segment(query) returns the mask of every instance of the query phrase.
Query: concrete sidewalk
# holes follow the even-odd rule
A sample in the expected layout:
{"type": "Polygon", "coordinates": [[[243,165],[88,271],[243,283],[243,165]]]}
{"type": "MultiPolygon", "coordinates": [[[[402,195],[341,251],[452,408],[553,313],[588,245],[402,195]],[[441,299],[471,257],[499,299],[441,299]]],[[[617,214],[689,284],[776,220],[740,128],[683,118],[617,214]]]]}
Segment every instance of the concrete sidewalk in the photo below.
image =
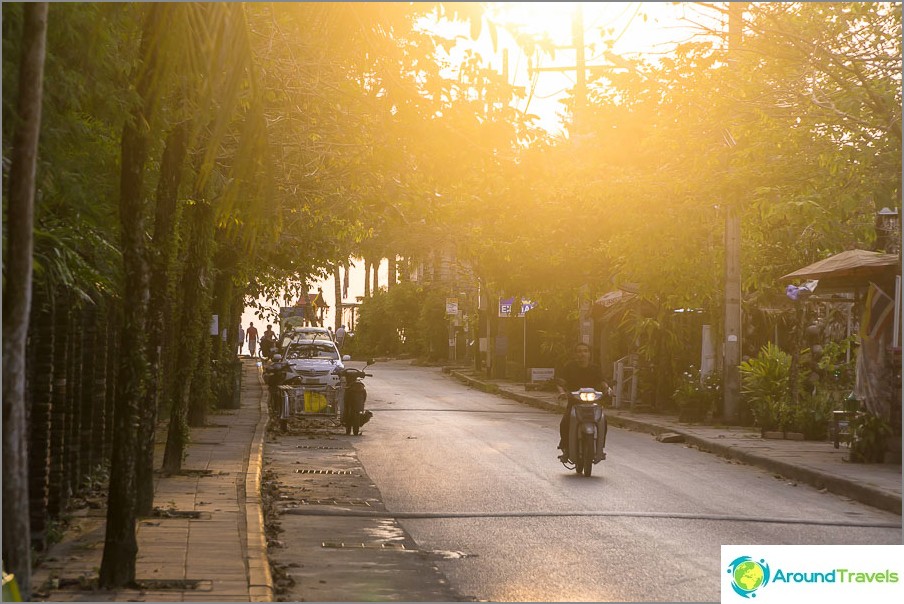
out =
{"type": "MultiPolygon", "coordinates": [[[[240,408],[212,412],[205,427],[193,428],[180,475],[157,477],[154,504],[156,515],[139,519],[137,531],[138,549],[136,580],[141,589],[100,590],[95,587],[103,550],[106,511],[102,505],[87,505],[73,514],[73,522],[61,542],[51,547],[42,563],[33,571],[33,601],[230,601],[271,601],[273,593],[261,508],[260,483],[264,436],[267,418],[266,396],[257,360],[244,357],[240,408]]],[[[165,434],[158,436],[155,469],[161,466],[165,434]]]]}
{"type": "MultiPolygon", "coordinates": [[[[847,462],[849,450],[845,445],[836,450],[830,441],[803,441],[762,438],[757,429],[748,427],[725,427],[682,423],[674,416],[649,413],[638,413],[617,409],[606,409],[607,417],[611,426],[657,435],[667,433],[679,434],[686,443],[701,450],[762,468],[787,478],[841,495],[873,507],[898,514],[902,514],[902,466],[898,464],[868,464],[847,462]]],[[[564,403],[557,400],[556,393],[527,390],[524,384],[504,380],[488,379],[470,369],[445,367],[443,371],[477,389],[498,394],[525,404],[558,412],[564,411],[564,403]]]]}

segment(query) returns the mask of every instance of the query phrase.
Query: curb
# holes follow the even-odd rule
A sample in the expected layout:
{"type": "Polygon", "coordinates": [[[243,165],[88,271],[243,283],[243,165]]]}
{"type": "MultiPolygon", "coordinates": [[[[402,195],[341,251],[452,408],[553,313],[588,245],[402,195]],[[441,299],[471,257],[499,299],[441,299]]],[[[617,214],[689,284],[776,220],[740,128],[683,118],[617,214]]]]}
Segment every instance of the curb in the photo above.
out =
{"type": "Polygon", "coordinates": [[[685,433],[679,430],[668,430],[685,436],[685,442],[696,447],[700,450],[762,468],[790,479],[846,497],[872,507],[900,515],[902,510],[902,499],[884,491],[827,473],[750,453],[731,446],[721,444],[685,433]]]}
{"type": "Polygon", "coordinates": [[[253,602],[269,602],[273,600],[273,583],[267,551],[263,514],[260,491],[264,440],[266,427],[269,417],[267,395],[259,369],[256,373],[258,380],[262,387],[259,403],[259,418],[251,444],[245,482],[245,499],[246,553],[248,564],[248,582],[249,600],[253,602]]]}
{"type": "MultiPolygon", "coordinates": [[[[679,434],[684,437],[686,443],[695,447],[702,451],[758,467],[796,481],[843,496],[878,509],[900,515],[902,511],[902,498],[864,484],[855,482],[816,470],[751,453],[738,448],[709,440],[671,427],[668,428],[612,414],[607,416],[610,425],[638,432],[646,432],[655,435],[667,432],[679,434]]],[[[521,402],[530,406],[558,412],[564,407],[531,396],[507,391],[494,384],[486,383],[449,368],[443,368],[443,372],[462,381],[474,388],[521,402]]]]}

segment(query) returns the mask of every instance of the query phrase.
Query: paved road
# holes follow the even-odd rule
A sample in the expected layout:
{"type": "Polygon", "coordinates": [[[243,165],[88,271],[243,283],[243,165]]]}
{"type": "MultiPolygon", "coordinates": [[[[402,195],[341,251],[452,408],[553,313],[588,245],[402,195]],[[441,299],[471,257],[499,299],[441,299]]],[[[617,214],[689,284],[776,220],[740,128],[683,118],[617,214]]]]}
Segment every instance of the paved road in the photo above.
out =
{"type": "MultiPolygon", "coordinates": [[[[336,445],[340,450],[300,448],[299,466],[334,467],[341,461],[362,478],[359,501],[312,506],[309,499],[290,515],[294,534],[284,534],[283,563],[294,558],[308,570],[313,560],[345,550],[323,546],[329,537],[358,526],[357,536],[370,531],[373,543],[399,542],[431,570],[392,593],[404,600],[475,599],[497,601],[718,601],[721,543],[830,544],[901,543],[900,517],[778,478],[766,472],[676,444],[661,444],[646,434],[610,429],[608,461],[596,466],[592,478],[578,477],[555,461],[558,415],[467,388],[434,368],[415,368],[401,361],[375,365],[368,381],[368,404],[376,415],[361,437],[347,437],[337,431],[318,434],[309,447],[336,445]],[[430,593],[431,585],[445,591],[430,593]]],[[[316,586],[316,573],[288,568],[296,580],[293,595],[324,601],[378,599],[375,592],[330,591],[329,582],[341,583],[339,573],[316,586]]],[[[311,494],[335,493],[352,483],[335,474],[328,489],[321,482],[295,485],[311,494]]],[[[304,443],[281,438],[281,451],[304,443]]],[[[304,491],[295,490],[290,498],[304,498],[304,491]]],[[[385,555],[374,562],[387,567],[385,555]]]]}

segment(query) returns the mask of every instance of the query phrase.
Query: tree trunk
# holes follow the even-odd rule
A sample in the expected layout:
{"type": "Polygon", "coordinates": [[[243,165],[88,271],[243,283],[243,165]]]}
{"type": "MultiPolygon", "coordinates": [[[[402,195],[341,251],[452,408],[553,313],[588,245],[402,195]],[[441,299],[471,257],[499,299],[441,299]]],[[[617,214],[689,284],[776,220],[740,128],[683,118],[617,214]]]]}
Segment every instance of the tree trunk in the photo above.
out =
{"type": "Polygon", "coordinates": [[[344,272],[344,279],[342,291],[342,299],[348,298],[348,293],[350,274],[350,262],[347,258],[343,264],[344,272]]]}
{"type": "Polygon", "coordinates": [[[164,452],[163,469],[168,473],[177,473],[181,471],[184,448],[187,443],[189,432],[189,410],[192,392],[197,390],[192,384],[200,352],[200,338],[206,338],[208,324],[201,315],[207,280],[207,268],[212,247],[213,216],[211,204],[199,199],[186,210],[186,220],[188,227],[186,261],[180,288],[184,297],[179,322],[179,343],[176,349],[177,363],[174,376],[174,395],[172,399],[166,446],[164,452]]]}
{"type": "MultiPolygon", "coordinates": [[[[799,403],[800,393],[799,382],[800,366],[800,352],[803,345],[803,332],[805,323],[805,309],[802,302],[795,302],[793,317],[793,322],[791,333],[791,347],[789,373],[789,390],[791,409],[796,412],[799,403]]],[[[785,426],[781,427],[784,431],[785,426]]]]}
{"type": "Polygon", "coordinates": [[[379,269],[382,259],[378,257],[371,265],[373,274],[373,283],[372,290],[375,295],[379,290],[379,277],[378,273],[379,269]]]}
{"type": "Polygon", "coordinates": [[[410,281],[411,263],[411,259],[406,256],[402,256],[397,262],[397,279],[399,283],[405,283],[410,281]]]}
{"type": "MultiPolygon", "coordinates": [[[[194,375],[191,382],[190,404],[188,410],[188,426],[193,427],[201,427],[207,423],[207,413],[212,399],[211,392],[211,338],[206,332],[198,339],[195,360],[194,375]]],[[[209,311],[210,303],[204,303],[203,307],[209,311]]],[[[202,316],[209,316],[209,312],[205,312],[202,316]]]]}
{"type": "Polygon", "coordinates": [[[334,266],[334,316],[334,322],[333,329],[337,331],[342,323],[342,302],[343,298],[342,293],[342,285],[340,264],[336,263],[334,266]]]}
{"type": "Polygon", "coordinates": [[[156,209],[152,247],[150,302],[148,310],[148,350],[150,369],[147,396],[142,406],[139,428],[136,470],[136,512],[138,516],[149,516],[153,510],[154,486],[154,452],[164,369],[162,358],[165,340],[165,325],[170,277],[176,254],[176,231],[179,217],[178,196],[188,144],[189,121],[175,126],[167,137],[163,153],[156,195],[156,209]]]}
{"type": "Polygon", "coordinates": [[[371,294],[370,282],[371,276],[371,265],[369,260],[365,258],[364,261],[364,275],[365,279],[364,284],[364,297],[369,298],[371,294]]]}
{"type": "Polygon", "coordinates": [[[108,332],[106,306],[99,308],[100,315],[95,342],[95,361],[93,373],[89,377],[92,384],[92,407],[93,411],[92,420],[92,456],[96,465],[106,464],[107,459],[104,452],[104,440],[106,415],[108,349],[108,332]]]}
{"type": "Polygon", "coordinates": [[[37,303],[32,306],[28,345],[28,390],[30,394],[29,435],[29,458],[30,522],[33,548],[42,552],[47,546],[47,522],[48,518],[51,440],[50,436],[51,424],[53,364],[53,306],[49,303],[37,303]]]}
{"type": "Polygon", "coordinates": [[[103,447],[103,457],[109,464],[112,459],[112,454],[115,414],[115,404],[118,386],[118,353],[119,332],[117,328],[121,320],[120,308],[117,302],[111,301],[108,306],[107,315],[107,338],[106,347],[108,352],[105,371],[106,377],[106,390],[104,403],[105,411],[104,416],[103,447]]]}
{"type": "Polygon", "coordinates": [[[94,410],[94,378],[97,360],[97,310],[95,305],[88,304],[82,314],[83,319],[82,348],[82,360],[80,385],[79,464],[78,474],[81,481],[91,476],[99,460],[95,457],[93,449],[94,410]]]}
{"type": "Polygon", "coordinates": [[[387,290],[393,287],[397,282],[397,257],[394,253],[388,257],[388,269],[387,290]]]}
{"type": "Polygon", "coordinates": [[[67,366],[66,413],[65,425],[66,429],[65,478],[68,492],[70,496],[80,492],[81,480],[79,473],[79,463],[80,455],[79,446],[81,386],[81,363],[82,335],[81,321],[82,313],[81,309],[76,309],[71,312],[67,327],[69,347],[67,357],[68,361],[67,366]]]}
{"type": "Polygon", "coordinates": [[[125,587],[134,584],[137,553],[135,483],[138,404],[145,401],[148,377],[146,339],[149,281],[144,238],[145,234],[143,183],[149,143],[153,104],[151,94],[156,68],[156,49],[154,42],[158,32],[161,13],[166,7],[153,3],[143,26],[139,70],[136,86],[139,102],[123,129],[121,167],[120,198],[121,243],[123,262],[122,328],[120,336],[118,384],[115,402],[114,434],[109,491],[105,543],[99,577],[100,586],[108,588],[125,587]]]}
{"type": "Polygon", "coordinates": [[[32,265],[35,183],[36,164],[41,117],[43,73],[45,55],[48,3],[26,3],[23,36],[23,52],[20,66],[17,111],[20,122],[14,135],[9,179],[10,183],[5,234],[8,240],[5,252],[6,271],[3,292],[2,448],[3,460],[2,499],[2,555],[5,569],[15,575],[24,599],[30,599],[31,572],[27,437],[25,402],[25,362],[26,342],[32,291],[32,265]]]}
{"type": "Polygon", "coordinates": [[[66,505],[69,495],[66,489],[66,450],[67,442],[66,415],[68,353],[69,349],[68,338],[69,309],[66,295],[59,290],[55,296],[53,361],[51,420],[51,443],[49,479],[48,514],[52,517],[58,517],[66,505]]]}

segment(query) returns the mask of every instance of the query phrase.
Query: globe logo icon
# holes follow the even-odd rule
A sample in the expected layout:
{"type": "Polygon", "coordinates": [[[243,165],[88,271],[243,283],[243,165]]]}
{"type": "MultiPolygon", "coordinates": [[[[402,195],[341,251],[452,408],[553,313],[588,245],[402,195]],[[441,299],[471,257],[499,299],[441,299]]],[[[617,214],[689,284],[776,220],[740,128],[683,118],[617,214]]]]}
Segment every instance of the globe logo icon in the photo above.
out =
{"type": "Polygon", "coordinates": [[[768,584],[770,577],[770,570],[768,564],[763,560],[756,561],[748,556],[742,556],[737,558],[729,564],[727,571],[730,576],[733,590],[739,595],[745,598],[751,598],[756,597],[756,591],[768,584]]]}

